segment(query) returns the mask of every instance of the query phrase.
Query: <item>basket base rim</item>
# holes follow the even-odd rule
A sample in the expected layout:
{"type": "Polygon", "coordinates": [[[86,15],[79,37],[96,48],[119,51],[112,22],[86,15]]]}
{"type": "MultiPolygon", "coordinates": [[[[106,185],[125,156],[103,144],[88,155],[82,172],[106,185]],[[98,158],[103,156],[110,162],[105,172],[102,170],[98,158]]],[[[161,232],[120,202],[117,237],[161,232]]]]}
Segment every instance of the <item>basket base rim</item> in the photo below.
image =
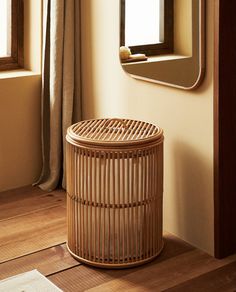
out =
{"type": "Polygon", "coordinates": [[[128,263],[116,264],[100,263],[88,260],[81,257],[77,255],[71,251],[68,245],[68,243],[66,243],[66,246],[70,254],[78,261],[87,265],[99,268],[110,269],[121,269],[135,267],[148,263],[152,261],[157,257],[159,256],[162,251],[164,247],[164,242],[162,239],[162,245],[159,251],[153,256],[149,257],[146,259],[140,260],[133,262],[128,263]]]}

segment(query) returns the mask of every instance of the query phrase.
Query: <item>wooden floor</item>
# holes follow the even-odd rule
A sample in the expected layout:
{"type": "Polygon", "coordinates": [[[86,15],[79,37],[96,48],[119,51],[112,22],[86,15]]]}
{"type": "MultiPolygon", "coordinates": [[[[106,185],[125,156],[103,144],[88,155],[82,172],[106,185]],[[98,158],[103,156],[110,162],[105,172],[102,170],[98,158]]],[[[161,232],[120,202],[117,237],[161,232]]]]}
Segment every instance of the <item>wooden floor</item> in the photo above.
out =
{"type": "Polygon", "coordinates": [[[64,291],[141,291],[228,291],[236,291],[236,254],[223,260],[217,260],[173,236],[169,234],[165,234],[165,247],[161,255],[153,262],[138,268],[123,270],[106,270],[91,268],[79,263],[70,256],[65,246],[66,236],[66,218],[65,193],[60,190],[47,193],[36,188],[27,187],[16,190],[0,193],[0,279],[1,279],[34,269],[38,270],[64,291]]]}

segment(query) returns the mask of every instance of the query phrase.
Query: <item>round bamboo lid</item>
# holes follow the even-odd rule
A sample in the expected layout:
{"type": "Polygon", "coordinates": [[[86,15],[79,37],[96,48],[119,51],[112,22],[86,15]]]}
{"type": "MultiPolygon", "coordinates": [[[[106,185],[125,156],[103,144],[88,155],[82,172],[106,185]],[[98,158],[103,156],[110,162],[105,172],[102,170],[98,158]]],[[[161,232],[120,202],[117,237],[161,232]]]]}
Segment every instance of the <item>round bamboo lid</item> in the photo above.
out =
{"type": "Polygon", "coordinates": [[[163,133],[162,129],[152,124],[145,122],[136,120],[112,118],[113,119],[99,119],[85,120],[77,123],[68,128],[67,135],[67,140],[71,142],[80,142],[88,144],[97,145],[104,145],[111,146],[122,145],[124,146],[143,143],[150,143],[148,142],[163,140],[163,133]]]}

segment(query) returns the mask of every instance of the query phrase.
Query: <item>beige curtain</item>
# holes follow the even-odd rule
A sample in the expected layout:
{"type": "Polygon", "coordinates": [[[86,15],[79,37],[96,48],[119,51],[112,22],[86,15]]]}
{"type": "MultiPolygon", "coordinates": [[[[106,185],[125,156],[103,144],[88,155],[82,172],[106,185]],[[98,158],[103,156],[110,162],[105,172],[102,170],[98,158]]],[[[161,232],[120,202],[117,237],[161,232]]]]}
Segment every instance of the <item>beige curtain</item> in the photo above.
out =
{"type": "Polygon", "coordinates": [[[44,0],[44,35],[43,55],[42,110],[42,145],[43,165],[41,175],[37,183],[42,190],[54,190],[62,181],[62,186],[65,187],[65,137],[67,128],[74,122],[80,120],[81,116],[80,63],[80,0],[44,0]]]}

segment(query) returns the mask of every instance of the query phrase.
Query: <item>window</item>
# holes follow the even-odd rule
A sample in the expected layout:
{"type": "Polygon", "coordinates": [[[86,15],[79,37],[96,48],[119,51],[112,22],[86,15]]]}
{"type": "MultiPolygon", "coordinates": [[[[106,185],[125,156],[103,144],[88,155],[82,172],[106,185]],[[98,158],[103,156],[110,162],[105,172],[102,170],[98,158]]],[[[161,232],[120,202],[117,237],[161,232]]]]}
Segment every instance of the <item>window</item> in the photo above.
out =
{"type": "Polygon", "coordinates": [[[126,46],[130,48],[132,53],[143,53],[148,56],[171,53],[173,52],[173,0],[121,0],[121,14],[120,37],[120,46],[126,46]]]}
{"type": "Polygon", "coordinates": [[[0,0],[0,70],[8,70],[15,69],[23,67],[23,0],[0,0]]]}

